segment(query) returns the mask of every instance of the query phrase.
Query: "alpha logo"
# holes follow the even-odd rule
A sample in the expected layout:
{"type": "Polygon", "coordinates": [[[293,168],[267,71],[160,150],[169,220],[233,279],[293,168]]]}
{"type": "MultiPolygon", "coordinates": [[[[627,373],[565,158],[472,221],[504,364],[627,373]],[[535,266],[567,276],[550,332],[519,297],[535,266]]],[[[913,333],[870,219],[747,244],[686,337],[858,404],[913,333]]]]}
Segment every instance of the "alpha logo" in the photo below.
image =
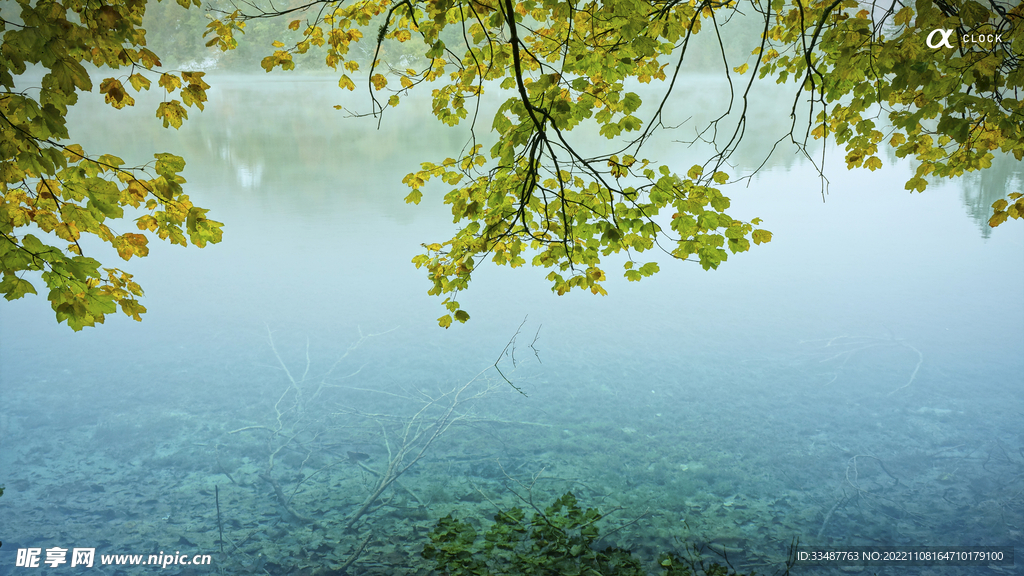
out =
{"type": "Polygon", "coordinates": [[[950,43],[949,39],[956,30],[936,29],[931,31],[926,40],[926,44],[929,48],[936,49],[941,47],[954,48],[950,43]],[[941,35],[941,39],[936,43],[932,43],[936,35],[941,35]]]}

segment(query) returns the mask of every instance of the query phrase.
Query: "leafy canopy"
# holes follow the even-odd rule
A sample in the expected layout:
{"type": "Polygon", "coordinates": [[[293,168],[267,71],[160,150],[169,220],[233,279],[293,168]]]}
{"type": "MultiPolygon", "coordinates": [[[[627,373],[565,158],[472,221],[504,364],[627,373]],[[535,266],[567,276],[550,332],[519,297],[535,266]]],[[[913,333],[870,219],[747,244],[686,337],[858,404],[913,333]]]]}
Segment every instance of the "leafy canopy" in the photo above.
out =
{"type": "MultiPolygon", "coordinates": [[[[403,180],[412,189],[406,201],[418,204],[427,181],[438,179],[451,188],[444,198],[461,229],[450,239],[428,245],[412,262],[428,271],[432,294],[445,296],[441,326],[470,318],[456,299],[479,263],[544,266],[558,295],[577,288],[604,295],[607,258],[622,254],[625,278],[638,281],[659,271],[658,263],[639,261],[640,254],[655,249],[713,270],[731,255],[772,239],[757,218],[745,221],[733,217],[720,186],[729,182],[728,160],[745,134],[748,97],[755,81],[771,78],[794,87],[790,141],[802,150],[811,139],[828,138],[845,147],[848,167],[878,170],[883,146],[917,164],[905,188],[922,192],[931,177],[954,177],[990,166],[995,150],[1022,158],[1022,7],[1002,0],[920,0],[879,5],[847,0],[616,0],[569,3],[552,0],[293,0],[288,6],[262,9],[252,2],[209,23],[207,45],[230,51],[248,19],[284,17],[298,40],[274,43],[275,51],[261,62],[266,70],[295,68],[293,55],[320,49],[326,65],[340,71],[339,86],[353,91],[362,64],[351,48],[369,36],[375,50],[365,78],[376,116],[420,84],[432,83],[433,114],[445,124],[471,123],[471,141],[458,157],[427,163],[403,180]],[[693,38],[702,32],[715,35],[733,97],[728,114],[708,125],[718,152],[684,171],[644,158],[644,146],[658,128],[693,38]],[[761,19],[760,45],[746,62],[729,62],[721,25],[739,12],[761,19]],[[486,148],[476,137],[481,97],[487,89],[507,96],[488,123],[495,142],[486,148]],[[582,153],[577,127],[591,126],[608,144],[601,154],[582,153]],[[641,113],[641,98],[629,87],[658,81],[665,91],[641,113]],[[796,126],[809,101],[808,125],[796,126]]],[[[180,126],[190,106],[202,109],[207,86],[200,72],[159,72],[160,59],[146,47],[141,23],[147,0],[19,0],[0,20],[4,32],[0,61],[0,266],[3,295],[12,300],[37,291],[25,273],[39,271],[58,319],[77,330],[101,321],[118,308],[138,320],[142,290],[129,274],[84,255],[79,240],[89,234],[114,248],[123,260],[148,253],[148,232],[175,244],[218,242],[222,228],[181,191],[183,159],[158,153],[154,162],[132,168],[113,155],[93,155],[70,142],[64,118],[80,92],[93,87],[85,62],[124,73],[101,81],[98,89],[115,109],[135,104],[133,94],[157,84],[167,95],[156,111],[165,126],[180,126]],[[15,84],[32,64],[46,70],[39,87],[24,90],[15,84]],[[130,207],[140,233],[116,232],[110,223],[124,217],[130,207]]],[[[1024,197],[1015,192],[993,204],[990,226],[1024,215],[1024,197]]]]}
{"type": "MultiPolygon", "coordinates": [[[[820,107],[809,130],[814,139],[829,136],[845,147],[848,167],[882,168],[878,146],[888,144],[898,157],[916,159],[916,172],[906,183],[906,190],[924,191],[927,176],[952,177],[990,167],[995,149],[1024,160],[1024,109],[1020,100],[1024,74],[1020,67],[1024,49],[1024,5],[992,0],[986,5],[971,0],[898,2],[884,9],[845,0],[823,2],[808,11],[784,11],[782,1],[772,1],[778,17],[766,33],[767,43],[755,53],[762,57],[761,78],[775,75],[780,83],[791,77],[803,79],[803,88],[812,96],[812,108],[820,107]],[[950,46],[941,45],[942,32],[949,32],[950,46]]],[[[997,226],[1009,217],[1021,218],[1021,201],[1008,213],[1006,202],[996,203],[990,226],[997,226]]]]}
{"type": "MultiPolygon", "coordinates": [[[[879,169],[881,146],[918,163],[906,189],[924,191],[928,177],[953,177],[989,166],[996,149],[1023,158],[1020,58],[1024,52],[1023,5],[996,0],[916,0],[881,4],[846,0],[401,0],[311,1],[261,9],[254,4],[213,23],[222,42],[234,42],[231,31],[249,19],[283,17],[299,39],[281,43],[261,63],[266,70],[294,68],[293,55],[322,49],[326,64],[340,72],[339,86],[354,91],[360,64],[349,52],[370,25],[377,25],[375,51],[365,78],[376,116],[422,83],[432,83],[433,114],[444,124],[471,123],[471,139],[459,157],[427,163],[403,180],[412,190],[405,200],[418,204],[427,181],[438,179],[450,187],[444,198],[460,228],[451,239],[428,244],[412,262],[428,271],[431,294],[445,296],[441,327],[470,318],[456,299],[483,260],[516,267],[529,263],[551,269],[547,277],[558,295],[577,288],[604,295],[605,259],[614,254],[624,254],[624,277],[637,281],[660,270],[655,262],[639,262],[640,254],[655,249],[713,270],[733,254],[771,240],[771,232],[729,214],[730,201],[718,187],[728,182],[728,159],[744,136],[748,98],[755,80],[772,78],[793,87],[792,128],[783,138],[805,151],[810,139],[830,138],[845,148],[849,168],[879,169]],[[684,171],[644,158],[642,151],[654,131],[662,127],[662,115],[695,34],[714,34],[733,96],[729,114],[713,122],[704,133],[716,135],[716,155],[684,171]],[[741,12],[761,20],[759,46],[746,62],[728,62],[722,23],[741,12]],[[607,140],[604,153],[584,155],[573,130],[588,124],[607,140]],[[641,97],[629,87],[658,81],[665,89],[646,115],[640,114],[641,97]],[[489,121],[479,117],[481,95],[490,89],[506,97],[489,121]],[[929,34],[936,29],[950,30],[950,47],[930,48],[929,34]],[[480,122],[493,131],[494,143],[487,149],[475,136],[480,122]],[[418,52],[396,47],[412,41],[420,44],[418,52]],[[808,125],[797,127],[802,112],[808,125]]],[[[990,226],[1024,215],[1024,197],[1015,194],[994,204],[990,226]]]]}
{"type": "MultiPolygon", "coordinates": [[[[221,224],[206,218],[207,210],[194,205],[182,190],[184,159],[160,152],[149,164],[133,167],[111,154],[91,154],[72,142],[64,119],[81,92],[93,90],[93,80],[83,63],[118,71],[120,75],[101,79],[98,90],[115,110],[134,105],[133,93],[150,89],[154,81],[165,96],[155,112],[165,126],[180,127],[189,107],[203,108],[208,87],[201,72],[159,72],[160,58],[145,47],[145,31],[140,27],[146,6],[145,0],[36,0],[17,0],[17,18],[9,6],[0,20],[3,36],[0,53],[0,291],[8,301],[37,293],[37,284],[25,276],[38,271],[57,319],[77,331],[100,322],[117,309],[139,321],[146,308],[136,299],[144,292],[129,274],[117,268],[107,268],[84,254],[80,240],[89,235],[112,247],[123,260],[148,255],[149,233],[174,244],[202,246],[221,239],[221,224]],[[40,86],[29,88],[18,85],[33,64],[44,70],[40,86]],[[137,232],[116,231],[114,222],[127,216],[134,213],[137,232]]],[[[185,9],[198,0],[177,0],[185,9]]]]}

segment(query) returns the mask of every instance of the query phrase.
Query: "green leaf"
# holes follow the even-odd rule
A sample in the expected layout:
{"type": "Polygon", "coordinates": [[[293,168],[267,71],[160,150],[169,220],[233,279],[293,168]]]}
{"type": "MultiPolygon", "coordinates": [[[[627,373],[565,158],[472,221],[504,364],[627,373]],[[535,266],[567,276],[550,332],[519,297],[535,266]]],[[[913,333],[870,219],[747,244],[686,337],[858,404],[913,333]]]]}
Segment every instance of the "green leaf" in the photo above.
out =
{"type": "Polygon", "coordinates": [[[19,299],[27,294],[37,294],[36,290],[30,282],[17,277],[15,275],[5,273],[2,281],[0,281],[0,290],[8,301],[19,299]]]}
{"type": "Polygon", "coordinates": [[[185,165],[185,161],[182,157],[168,153],[157,153],[153,155],[157,161],[155,165],[155,171],[162,176],[169,178],[174,178],[176,174],[184,170],[185,165]]]}
{"type": "MultiPolygon", "coordinates": [[[[51,72],[46,77],[52,80],[60,91],[66,94],[72,94],[76,89],[87,92],[91,90],[92,84],[88,74],[84,67],[77,61],[69,57],[65,57],[58,60],[54,63],[51,72]]],[[[44,84],[48,82],[44,77],[44,84]]]]}
{"type": "Polygon", "coordinates": [[[756,229],[752,232],[751,237],[755,244],[760,244],[770,242],[772,238],[772,233],[766,230],[760,229],[756,229]]]}
{"type": "Polygon", "coordinates": [[[658,264],[654,262],[649,262],[640,267],[639,271],[643,276],[648,277],[660,271],[658,264]]]}

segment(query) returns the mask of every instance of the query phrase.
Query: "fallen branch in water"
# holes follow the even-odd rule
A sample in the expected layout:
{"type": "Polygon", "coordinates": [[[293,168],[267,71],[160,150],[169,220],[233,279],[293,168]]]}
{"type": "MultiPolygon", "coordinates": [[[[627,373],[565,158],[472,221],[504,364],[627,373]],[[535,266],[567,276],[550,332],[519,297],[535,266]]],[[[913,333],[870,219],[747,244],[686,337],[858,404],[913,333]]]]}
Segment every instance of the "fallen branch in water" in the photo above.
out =
{"type": "MultiPolygon", "coordinates": [[[[475,403],[493,394],[506,392],[507,377],[516,369],[502,371],[492,364],[459,384],[433,390],[410,388],[383,389],[365,386],[351,386],[349,381],[362,372],[365,365],[338,376],[339,368],[347,357],[371,336],[362,334],[326,372],[316,376],[307,342],[304,367],[298,372],[286,363],[268,329],[271,350],[284,377],[284,388],[272,397],[272,410],[265,422],[249,423],[226,433],[230,436],[265,438],[257,482],[247,482],[254,487],[269,485],[282,522],[305,526],[327,541],[327,533],[358,533],[362,535],[339,562],[317,557],[317,563],[329,562],[336,573],[354,566],[374,539],[382,536],[389,508],[404,506],[394,498],[407,493],[416,507],[425,507],[424,500],[399,480],[419,463],[457,423],[472,424],[484,422],[514,424],[518,422],[478,416],[472,408],[475,403]],[[348,489],[336,492],[334,487],[355,485],[354,471],[369,483],[366,493],[349,508],[348,489]],[[501,377],[488,372],[495,367],[501,377]],[[380,451],[368,447],[378,443],[380,451]]],[[[502,354],[512,358],[516,338],[512,337],[502,354]]],[[[222,472],[228,471],[217,459],[222,472]]]]}

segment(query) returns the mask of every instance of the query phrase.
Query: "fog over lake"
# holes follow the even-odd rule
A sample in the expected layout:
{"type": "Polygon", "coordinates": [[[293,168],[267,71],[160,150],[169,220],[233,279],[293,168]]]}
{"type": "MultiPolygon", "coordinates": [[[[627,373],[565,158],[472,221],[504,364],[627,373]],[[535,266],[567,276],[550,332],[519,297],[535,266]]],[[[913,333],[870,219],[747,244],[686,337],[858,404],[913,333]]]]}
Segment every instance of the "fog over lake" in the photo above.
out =
{"type": "MultiPolygon", "coordinates": [[[[152,241],[150,257],[125,263],[106,247],[85,243],[86,254],[126,270],[146,289],[144,322],[109,314],[106,324],[77,333],[55,322],[44,294],[2,304],[0,318],[0,574],[14,574],[16,549],[94,547],[98,555],[212,554],[213,566],[177,568],[181,574],[304,574],[338,567],[368,538],[351,574],[428,574],[421,552],[435,521],[453,511],[485,528],[499,507],[521,506],[528,491],[541,508],[570,490],[584,507],[600,507],[605,545],[627,547],[653,568],[659,553],[694,543],[727,552],[737,568],[769,571],[781,564],[794,537],[804,546],[1012,546],[1024,540],[1024,226],[1014,220],[992,230],[985,224],[991,202],[1021,188],[1020,163],[1001,158],[985,173],[932,183],[923,194],[903,190],[913,166],[891,157],[881,171],[846,171],[842,150],[825,149],[826,196],[816,166],[790,148],[780,148],[755,175],[766,149],[786,131],[791,93],[760,95],[731,176],[750,178],[724,187],[736,218],[762,218],[773,239],[710,270],[651,251],[637,261],[658,261],[662,272],[635,284],[621,278],[621,260],[608,259],[608,296],[552,294],[543,269],[479,266],[460,301],[472,320],[443,331],[436,323],[445,310],[411,260],[424,243],[445,241],[455,230],[442,183],[430,183],[419,206],[405,203],[404,175],[458,153],[466,143],[465,127],[445,128],[429,117],[430,99],[410,96],[378,122],[333,109],[366,109],[366,93],[339,91],[336,77],[212,75],[206,112],[193,111],[179,132],[160,128],[151,94],[132,110],[113,112],[94,93],[71,111],[71,132],[87,151],[113,153],[136,165],[165,150],[185,157],[189,197],[224,226],[224,242],[198,250],[152,241]],[[412,466],[351,526],[346,526],[405,441],[412,466]],[[410,443],[410,429],[434,432],[410,443]]],[[[708,149],[683,144],[721,104],[722,84],[693,74],[671,98],[668,116],[682,125],[650,142],[645,154],[681,173],[707,159],[708,149]]],[[[877,568],[883,574],[955,574],[957,568],[877,568]]],[[[154,569],[106,565],[95,573],[127,575],[154,569]]],[[[837,567],[803,567],[801,574],[842,573],[837,567]]],[[[35,569],[40,574],[75,573],[66,565],[35,569]]],[[[477,131],[484,140],[491,116],[484,113],[477,131]]]]}

